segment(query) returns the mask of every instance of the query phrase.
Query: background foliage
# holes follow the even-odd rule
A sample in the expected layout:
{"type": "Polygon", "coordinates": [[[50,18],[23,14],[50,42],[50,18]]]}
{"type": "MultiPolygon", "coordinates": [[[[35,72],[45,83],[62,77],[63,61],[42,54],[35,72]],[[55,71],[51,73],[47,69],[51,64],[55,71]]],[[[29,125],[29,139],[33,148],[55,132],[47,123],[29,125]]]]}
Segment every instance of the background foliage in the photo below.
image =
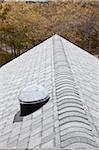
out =
{"type": "Polygon", "coordinates": [[[63,3],[59,3],[61,2],[56,3],[52,2],[44,3],[24,3],[5,2],[0,4],[0,58],[0,63],[1,65],[18,56],[32,47],[38,44],[49,37],[57,33],[67,39],[81,47],[94,55],[98,55],[98,51],[99,47],[98,45],[99,41],[99,14],[98,9],[99,3],[92,2],[88,3],[69,3],[71,2],[63,3]],[[2,52],[2,57],[1,55],[2,52]]]}

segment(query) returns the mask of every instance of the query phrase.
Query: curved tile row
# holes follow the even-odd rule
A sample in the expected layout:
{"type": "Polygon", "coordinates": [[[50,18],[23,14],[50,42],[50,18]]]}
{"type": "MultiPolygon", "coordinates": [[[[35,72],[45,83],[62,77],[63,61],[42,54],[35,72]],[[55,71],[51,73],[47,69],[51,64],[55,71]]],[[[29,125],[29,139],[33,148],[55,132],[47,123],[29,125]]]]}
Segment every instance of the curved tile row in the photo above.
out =
{"type": "Polygon", "coordinates": [[[77,117],[75,116],[83,118],[87,120],[87,119],[86,115],[76,111],[69,111],[63,114],[64,115],[59,115],[59,119],[63,119],[69,116],[73,117],[77,117]]]}
{"type": "MultiPolygon", "coordinates": [[[[79,143],[81,142],[77,143],[75,143],[77,142],[73,143],[67,146],[67,149],[72,150],[74,150],[75,147],[75,150],[96,150],[96,147],[93,147],[93,146],[86,143],[79,143]]],[[[98,149],[97,148],[97,150],[98,150],[98,149]]]]}
{"type": "Polygon", "coordinates": [[[66,124],[61,125],[60,123],[60,131],[62,131],[66,129],[68,130],[69,127],[75,127],[75,130],[79,128],[77,127],[81,127],[86,129],[92,132],[92,128],[88,125],[81,122],[68,122],[67,124],[66,124]]]}
{"type": "Polygon", "coordinates": [[[74,143],[84,143],[85,145],[87,144],[95,148],[97,147],[95,140],[93,136],[92,129],[90,125],[90,123],[87,116],[82,102],[75,83],[67,58],[65,55],[64,50],[62,46],[62,43],[60,39],[55,39],[53,40],[54,50],[54,58],[55,76],[56,94],[58,110],[59,121],[60,127],[61,142],[61,146],[62,148],[66,148],[70,145],[74,143]]]}
{"type": "Polygon", "coordinates": [[[64,141],[74,137],[80,137],[78,136],[82,137],[85,137],[89,139],[89,140],[96,141],[92,139],[94,138],[90,135],[84,132],[78,131],[74,131],[72,135],[72,132],[70,132],[66,134],[61,137],[61,141],[64,141]]]}
{"type": "MultiPolygon", "coordinates": [[[[75,103],[81,106],[83,106],[82,102],[81,104],[80,101],[78,101],[74,99],[73,100],[71,99],[67,99],[66,102],[67,105],[69,103],[74,104],[72,103],[76,104],[75,103]]],[[[60,103],[58,104],[60,107],[61,104],[65,104],[64,100],[63,102],[62,100],[60,105],[60,103]]]]}
{"type": "MultiPolygon", "coordinates": [[[[87,137],[87,139],[85,136],[81,136],[77,135],[79,136],[72,137],[66,140],[61,142],[61,143],[62,148],[69,146],[70,144],[77,143],[83,143],[88,144],[96,148],[97,148],[97,146],[95,142],[87,137]]],[[[72,135],[74,135],[73,133],[72,135]]],[[[85,146],[86,146],[86,145],[85,144],[85,146]]]]}
{"type": "Polygon", "coordinates": [[[86,133],[91,136],[93,136],[92,132],[91,131],[86,129],[86,128],[78,126],[80,127],[76,128],[75,129],[75,125],[74,127],[68,127],[68,131],[67,128],[61,131],[61,135],[63,136],[68,134],[69,133],[76,132],[80,131],[78,132],[86,133]]]}
{"type": "Polygon", "coordinates": [[[59,115],[61,115],[66,112],[72,112],[77,111],[83,114],[85,114],[84,110],[80,109],[76,107],[75,108],[73,107],[67,107],[67,109],[63,108],[65,109],[59,110],[59,115]]]}

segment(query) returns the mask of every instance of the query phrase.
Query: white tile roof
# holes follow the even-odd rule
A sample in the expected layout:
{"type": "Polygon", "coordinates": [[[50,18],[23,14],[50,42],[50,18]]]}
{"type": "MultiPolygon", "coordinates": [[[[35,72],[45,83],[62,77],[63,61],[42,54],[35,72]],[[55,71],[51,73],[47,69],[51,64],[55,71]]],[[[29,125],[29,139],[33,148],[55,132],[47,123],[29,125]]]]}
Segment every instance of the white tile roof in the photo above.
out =
{"type": "Polygon", "coordinates": [[[36,149],[40,150],[41,149],[59,150],[63,149],[74,150],[99,150],[99,112],[98,73],[98,59],[68,41],[57,35],[55,35],[44,42],[37,46],[0,68],[0,149],[22,149],[30,148],[34,150],[36,149]],[[39,84],[43,86],[48,90],[50,97],[50,101],[41,108],[35,112],[23,118],[23,121],[13,123],[14,116],[19,110],[19,104],[17,96],[18,96],[20,90],[26,86],[32,84],[39,84]]]}

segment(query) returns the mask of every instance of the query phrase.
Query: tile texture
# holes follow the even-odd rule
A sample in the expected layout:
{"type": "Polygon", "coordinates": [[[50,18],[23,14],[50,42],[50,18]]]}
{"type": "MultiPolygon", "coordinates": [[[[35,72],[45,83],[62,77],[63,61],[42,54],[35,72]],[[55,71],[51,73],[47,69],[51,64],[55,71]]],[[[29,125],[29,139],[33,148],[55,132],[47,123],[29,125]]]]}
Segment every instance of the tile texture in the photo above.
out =
{"type": "Polygon", "coordinates": [[[98,84],[99,82],[98,77],[99,63],[98,59],[68,41],[57,35],[55,35],[17,58],[0,68],[0,149],[26,149],[41,150],[45,149],[50,150],[91,150],[99,150],[99,92],[98,94],[99,88],[98,84]],[[50,98],[49,102],[41,108],[35,112],[23,118],[23,121],[19,122],[13,122],[15,114],[19,111],[19,107],[18,96],[20,90],[24,87],[35,83],[44,86],[48,90],[50,98]]]}

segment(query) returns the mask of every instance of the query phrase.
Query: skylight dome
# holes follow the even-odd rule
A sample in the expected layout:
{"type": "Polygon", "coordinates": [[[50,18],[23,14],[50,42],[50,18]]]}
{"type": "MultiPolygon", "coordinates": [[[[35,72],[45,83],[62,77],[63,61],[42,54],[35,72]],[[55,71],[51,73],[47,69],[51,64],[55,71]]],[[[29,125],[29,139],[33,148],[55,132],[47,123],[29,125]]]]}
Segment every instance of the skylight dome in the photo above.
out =
{"type": "Polygon", "coordinates": [[[19,99],[20,105],[20,115],[23,116],[27,115],[35,111],[41,107],[49,100],[49,96],[47,90],[42,86],[34,84],[35,85],[31,85],[26,87],[22,90],[20,91],[18,99],[19,99]]]}

